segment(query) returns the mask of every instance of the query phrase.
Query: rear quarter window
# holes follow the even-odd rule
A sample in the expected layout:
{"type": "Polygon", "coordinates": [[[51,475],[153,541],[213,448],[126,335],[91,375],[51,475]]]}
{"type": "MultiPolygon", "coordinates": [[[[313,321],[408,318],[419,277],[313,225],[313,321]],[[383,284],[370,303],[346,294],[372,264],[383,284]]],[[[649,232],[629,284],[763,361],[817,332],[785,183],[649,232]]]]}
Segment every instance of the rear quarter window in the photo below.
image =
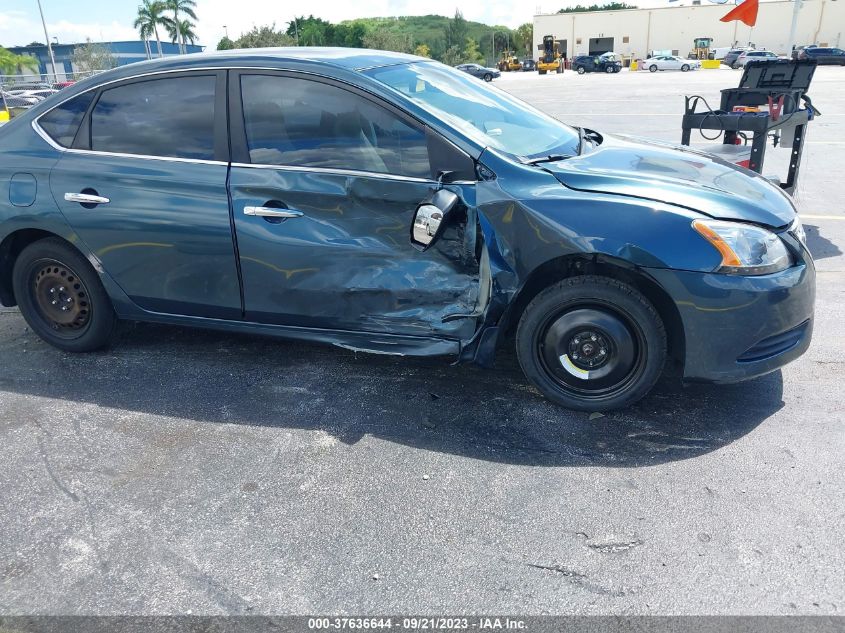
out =
{"type": "Polygon", "coordinates": [[[89,91],[68,100],[40,117],[38,124],[42,129],[53,141],[62,146],[68,148],[72,145],[75,137],[86,111],[90,105],[94,95],[94,91],[89,91]]]}

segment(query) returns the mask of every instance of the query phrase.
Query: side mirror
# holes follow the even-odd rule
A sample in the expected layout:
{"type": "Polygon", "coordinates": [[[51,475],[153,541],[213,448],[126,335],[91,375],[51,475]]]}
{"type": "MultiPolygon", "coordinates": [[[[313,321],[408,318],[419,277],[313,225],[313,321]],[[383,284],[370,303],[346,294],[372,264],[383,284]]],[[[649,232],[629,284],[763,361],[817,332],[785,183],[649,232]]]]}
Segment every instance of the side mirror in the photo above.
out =
{"type": "Polygon", "coordinates": [[[440,237],[446,226],[445,220],[449,214],[458,204],[459,198],[455,193],[441,188],[430,196],[417,207],[411,227],[410,236],[411,244],[420,251],[424,251],[431,247],[440,237]]]}

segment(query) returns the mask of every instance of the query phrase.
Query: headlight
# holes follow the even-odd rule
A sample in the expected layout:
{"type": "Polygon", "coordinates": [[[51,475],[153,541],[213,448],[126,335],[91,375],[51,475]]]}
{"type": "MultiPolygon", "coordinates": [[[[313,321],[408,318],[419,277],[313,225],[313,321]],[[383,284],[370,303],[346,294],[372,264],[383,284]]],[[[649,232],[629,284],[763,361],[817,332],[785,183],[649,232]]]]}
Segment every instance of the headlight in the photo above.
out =
{"type": "Polygon", "coordinates": [[[761,275],[781,271],[792,265],[792,257],[783,242],[775,233],[754,225],[727,221],[698,219],[692,222],[693,228],[713,245],[723,258],[717,272],[751,275],[761,275]]]}

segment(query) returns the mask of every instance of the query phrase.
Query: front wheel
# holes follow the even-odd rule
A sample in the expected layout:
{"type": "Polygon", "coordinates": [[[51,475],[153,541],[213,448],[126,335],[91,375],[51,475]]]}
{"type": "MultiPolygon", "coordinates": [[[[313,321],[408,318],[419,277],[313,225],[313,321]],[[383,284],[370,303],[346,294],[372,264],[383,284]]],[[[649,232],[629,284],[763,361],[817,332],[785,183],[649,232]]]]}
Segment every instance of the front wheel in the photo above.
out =
{"type": "Polygon", "coordinates": [[[682,65],[680,70],[683,72],[687,72],[690,70],[690,66],[686,64],[682,65]]]}
{"type": "Polygon", "coordinates": [[[658,68],[657,65],[652,64],[649,68],[649,70],[652,74],[653,73],[657,72],[658,68]]]}
{"type": "Polygon", "coordinates": [[[71,246],[56,237],[35,242],[24,248],[15,262],[13,270],[13,289],[22,315],[33,331],[48,343],[64,351],[79,352],[91,351],[104,347],[112,341],[117,329],[117,318],[110,300],[91,264],[71,246]]]}
{"type": "Polygon", "coordinates": [[[613,66],[610,66],[606,67],[605,71],[607,74],[611,74],[615,72],[615,70],[613,66]]]}
{"type": "Polygon", "coordinates": [[[611,278],[588,275],[569,278],[550,286],[535,297],[524,311],[517,328],[516,345],[519,362],[527,378],[550,400],[567,408],[588,411],[609,410],[628,406],[645,396],[659,378],[666,358],[666,333],[658,313],[645,297],[633,287],[611,278]]]}
{"type": "Polygon", "coordinates": [[[484,74],[483,79],[485,82],[489,82],[492,81],[493,76],[489,73],[485,73],[487,74],[484,74]]]}
{"type": "Polygon", "coordinates": [[[585,73],[586,71],[584,67],[583,66],[579,66],[577,69],[577,73],[580,75],[586,74],[585,73]]]}

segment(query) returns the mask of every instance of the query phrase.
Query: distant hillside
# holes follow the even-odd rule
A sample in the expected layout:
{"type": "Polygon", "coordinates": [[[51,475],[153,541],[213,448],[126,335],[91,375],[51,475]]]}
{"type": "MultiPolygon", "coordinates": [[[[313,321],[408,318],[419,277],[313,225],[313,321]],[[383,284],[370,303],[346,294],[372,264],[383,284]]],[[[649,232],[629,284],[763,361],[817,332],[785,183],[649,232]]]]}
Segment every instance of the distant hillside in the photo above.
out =
{"type": "Polygon", "coordinates": [[[452,17],[435,15],[356,19],[335,23],[313,16],[300,16],[290,21],[284,31],[276,29],[275,25],[257,26],[233,40],[222,38],[217,49],[251,48],[289,45],[359,47],[414,53],[437,59],[451,65],[463,62],[492,63],[505,49],[514,50],[519,57],[530,56],[533,39],[533,24],[527,23],[515,29],[465,20],[459,11],[452,17]]]}
{"type": "MultiPolygon", "coordinates": [[[[364,18],[340,22],[349,27],[360,25],[368,32],[383,31],[395,36],[406,38],[415,45],[424,44],[430,48],[433,58],[442,58],[446,50],[456,42],[448,42],[448,35],[454,23],[454,18],[435,15],[376,18],[364,18]]],[[[493,38],[495,33],[496,50],[499,54],[506,46],[519,47],[518,55],[524,56],[531,45],[531,41],[526,42],[520,39],[517,31],[504,26],[494,26],[467,20],[462,20],[466,27],[466,36],[476,40],[480,52],[488,61],[492,59],[493,38]]],[[[459,46],[463,49],[465,42],[461,42],[459,46]]]]}

